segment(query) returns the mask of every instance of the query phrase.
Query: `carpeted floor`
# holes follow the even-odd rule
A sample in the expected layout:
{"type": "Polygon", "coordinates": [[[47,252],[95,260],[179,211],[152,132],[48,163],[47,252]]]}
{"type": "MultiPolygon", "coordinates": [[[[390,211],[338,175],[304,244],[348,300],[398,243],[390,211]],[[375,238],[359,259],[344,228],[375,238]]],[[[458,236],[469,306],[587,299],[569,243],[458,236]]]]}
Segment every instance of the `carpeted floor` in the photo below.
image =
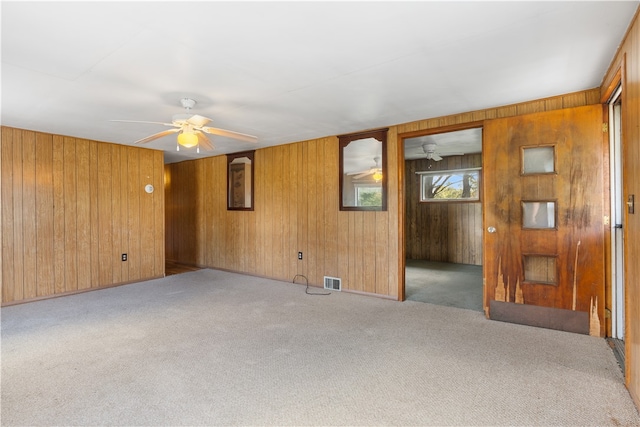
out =
{"type": "Polygon", "coordinates": [[[306,296],[305,286],[205,269],[151,281],[3,308],[2,315],[2,425],[248,425],[460,425],[629,426],[640,425],[640,418],[625,388],[614,355],[604,339],[486,320],[481,312],[408,301],[399,302],[335,291],[329,296],[306,296]]]}
{"type": "Polygon", "coordinates": [[[405,277],[405,295],[408,300],[432,303],[433,304],[479,311],[483,312],[483,285],[482,266],[449,263],[421,260],[406,260],[405,277]]]}

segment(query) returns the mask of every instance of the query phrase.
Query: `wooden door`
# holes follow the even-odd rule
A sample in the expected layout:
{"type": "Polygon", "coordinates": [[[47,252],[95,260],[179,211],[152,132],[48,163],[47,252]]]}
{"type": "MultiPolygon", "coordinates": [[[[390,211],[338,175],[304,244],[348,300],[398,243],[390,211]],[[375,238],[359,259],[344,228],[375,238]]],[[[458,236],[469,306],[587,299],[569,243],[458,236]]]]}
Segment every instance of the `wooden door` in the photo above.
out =
{"type": "Polygon", "coordinates": [[[605,163],[601,105],[588,106],[486,121],[483,134],[484,248],[485,314],[492,319],[600,336],[604,334],[604,200],[603,171],[605,163]]]}

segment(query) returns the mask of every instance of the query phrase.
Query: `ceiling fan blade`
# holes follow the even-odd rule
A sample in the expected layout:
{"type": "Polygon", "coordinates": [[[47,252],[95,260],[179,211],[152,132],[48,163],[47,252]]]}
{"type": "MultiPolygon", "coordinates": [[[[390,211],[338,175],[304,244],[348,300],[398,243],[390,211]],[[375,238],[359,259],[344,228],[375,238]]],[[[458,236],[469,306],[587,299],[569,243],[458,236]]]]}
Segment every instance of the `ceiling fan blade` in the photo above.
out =
{"type": "Polygon", "coordinates": [[[354,179],[360,179],[368,175],[370,175],[374,173],[374,171],[372,170],[365,172],[358,175],[354,176],[354,179]]]}
{"type": "Polygon", "coordinates": [[[441,161],[442,159],[442,157],[437,154],[433,153],[431,156],[431,159],[435,161],[441,161]]]}
{"type": "Polygon", "coordinates": [[[199,129],[206,133],[226,137],[232,138],[248,142],[257,142],[257,137],[255,136],[240,133],[221,129],[212,127],[208,127],[204,126],[199,129]]]}
{"type": "Polygon", "coordinates": [[[134,142],[134,144],[139,144],[149,142],[156,139],[169,135],[173,133],[176,133],[180,131],[180,129],[176,128],[172,129],[171,129],[160,132],[157,133],[141,139],[134,142]]]}
{"type": "Polygon", "coordinates": [[[214,150],[214,147],[210,140],[208,139],[204,133],[200,131],[195,132],[198,138],[199,145],[205,150],[214,150]]]}
{"type": "Polygon", "coordinates": [[[351,176],[356,175],[373,173],[374,169],[372,168],[364,170],[362,170],[348,173],[345,175],[351,176]]]}
{"type": "Polygon", "coordinates": [[[186,121],[191,124],[197,128],[200,128],[204,126],[212,120],[208,118],[198,115],[194,115],[189,118],[186,121]]]}
{"type": "Polygon", "coordinates": [[[116,122],[135,123],[141,123],[154,124],[158,124],[166,126],[173,126],[175,127],[176,125],[172,123],[168,123],[151,121],[144,121],[124,120],[110,120],[108,121],[116,122]]]}

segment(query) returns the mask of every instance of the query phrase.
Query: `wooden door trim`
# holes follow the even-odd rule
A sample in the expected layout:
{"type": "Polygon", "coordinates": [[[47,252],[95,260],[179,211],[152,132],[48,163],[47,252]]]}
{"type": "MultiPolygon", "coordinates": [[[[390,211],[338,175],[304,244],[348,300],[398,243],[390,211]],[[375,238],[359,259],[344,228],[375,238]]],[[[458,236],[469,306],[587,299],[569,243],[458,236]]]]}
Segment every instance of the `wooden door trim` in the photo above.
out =
{"type": "MultiPolygon", "coordinates": [[[[398,134],[399,141],[402,140],[402,149],[404,149],[404,139],[422,136],[458,131],[463,130],[483,127],[485,120],[479,120],[481,121],[476,121],[431,128],[420,130],[406,132],[398,134]]],[[[403,162],[404,160],[404,151],[402,151],[403,155],[403,162]]]]}
{"type": "MultiPolygon", "coordinates": [[[[400,133],[397,134],[398,160],[398,217],[399,253],[399,273],[397,301],[405,301],[405,291],[406,247],[405,222],[406,218],[405,205],[405,192],[406,188],[405,179],[405,171],[404,140],[408,138],[437,134],[484,127],[485,120],[479,120],[470,122],[450,125],[400,133]]],[[[484,207],[482,210],[482,226],[484,229],[484,207]]],[[[483,306],[485,298],[483,285],[483,306]]]]}

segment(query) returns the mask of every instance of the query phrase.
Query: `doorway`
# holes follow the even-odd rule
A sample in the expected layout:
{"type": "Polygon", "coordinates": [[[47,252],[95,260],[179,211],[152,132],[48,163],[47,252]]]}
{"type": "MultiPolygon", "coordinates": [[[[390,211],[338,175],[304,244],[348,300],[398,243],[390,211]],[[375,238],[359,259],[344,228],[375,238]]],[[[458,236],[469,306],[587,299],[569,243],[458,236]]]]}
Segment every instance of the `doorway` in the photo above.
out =
{"type": "Polygon", "coordinates": [[[622,368],[624,366],[625,342],[625,303],[624,280],[624,249],[623,238],[624,204],[622,190],[622,155],[621,128],[622,106],[621,85],[614,92],[609,102],[609,123],[610,179],[611,211],[610,226],[611,254],[610,262],[611,268],[611,336],[609,341],[622,368]]]}
{"type": "Polygon", "coordinates": [[[482,167],[482,128],[477,125],[451,130],[432,130],[427,133],[409,135],[403,139],[405,170],[405,248],[404,299],[483,312],[482,235],[482,203],[480,194],[482,167]]]}

